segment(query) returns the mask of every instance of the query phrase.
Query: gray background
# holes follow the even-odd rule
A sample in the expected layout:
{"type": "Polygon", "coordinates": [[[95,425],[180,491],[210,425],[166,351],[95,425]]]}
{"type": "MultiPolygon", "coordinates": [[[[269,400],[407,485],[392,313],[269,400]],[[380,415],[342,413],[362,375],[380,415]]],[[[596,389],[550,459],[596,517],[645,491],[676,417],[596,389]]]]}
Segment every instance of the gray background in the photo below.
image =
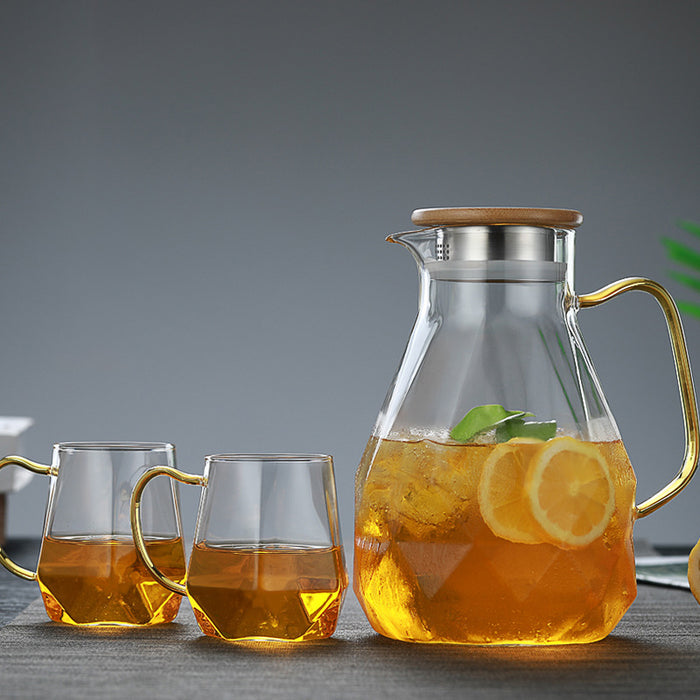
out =
{"type": "MultiPolygon", "coordinates": [[[[181,467],[201,472],[204,454],[221,451],[327,451],[335,456],[344,534],[351,534],[353,473],[416,316],[417,276],[407,253],[382,241],[387,233],[408,228],[413,207],[443,205],[563,206],[581,209],[587,219],[577,238],[577,290],[587,292],[623,275],[656,277],[680,297],[693,297],[670,281],[660,236],[689,237],[674,226],[678,218],[700,220],[698,126],[700,122],[700,5],[696,2],[500,2],[46,2],[5,0],[0,7],[0,226],[2,265],[0,414],[33,416],[38,423],[27,436],[27,457],[46,461],[53,441],[89,439],[166,440],[176,442],[181,467]]],[[[581,313],[583,332],[638,474],[640,496],[648,496],[675,474],[682,456],[682,429],[672,361],[660,311],[649,297],[630,295],[603,308],[581,313]]],[[[659,543],[694,542],[700,533],[700,478],[669,506],[637,526],[637,533],[659,543]]],[[[9,533],[39,535],[48,484],[39,478],[10,500],[9,533]]],[[[686,320],[692,362],[700,368],[700,321],[686,320]]],[[[182,506],[189,533],[196,506],[195,489],[188,488],[182,506]]]]}

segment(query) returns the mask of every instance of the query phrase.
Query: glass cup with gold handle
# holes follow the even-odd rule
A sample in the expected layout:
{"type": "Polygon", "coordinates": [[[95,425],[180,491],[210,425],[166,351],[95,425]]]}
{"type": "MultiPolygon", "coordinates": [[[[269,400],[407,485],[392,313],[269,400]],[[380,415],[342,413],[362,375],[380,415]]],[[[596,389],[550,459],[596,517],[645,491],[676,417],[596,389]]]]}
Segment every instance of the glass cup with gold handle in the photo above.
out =
{"type": "MultiPolygon", "coordinates": [[[[54,445],[52,464],[44,465],[15,455],[0,460],[0,468],[12,463],[48,477],[51,482],[40,553],[36,572],[19,566],[0,547],[0,562],[12,573],[27,580],[38,582],[48,616],[55,621],[84,626],[143,626],[172,621],[179,611],[180,597],[161,587],[152,577],[137,555],[130,529],[129,506],[130,494],[138,478],[151,466],[165,464],[175,467],[175,447],[167,443],[107,442],[65,442],[54,445]]],[[[177,580],[184,578],[185,564],[176,484],[160,478],[149,491],[143,505],[143,542],[151,558],[164,573],[177,580]]]]}
{"type": "Polygon", "coordinates": [[[318,454],[220,454],[206,457],[203,476],[188,474],[170,467],[152,467],[139,479],[132,496],[131,515],[134,540],[143,563],[167,591],[189,597],[201,630],[208,635],[229,640],[276,640],[297,641],[326,638],[333,634],[347,584],[347,578],[339,531],[332,457],[318,454]],[[172,580],[151,556],[144,539],[141,518],[141,503],[148,481],[161,474],[185,483],[202,486],[202,490],[193,547],[184,584],[172,580]]]}

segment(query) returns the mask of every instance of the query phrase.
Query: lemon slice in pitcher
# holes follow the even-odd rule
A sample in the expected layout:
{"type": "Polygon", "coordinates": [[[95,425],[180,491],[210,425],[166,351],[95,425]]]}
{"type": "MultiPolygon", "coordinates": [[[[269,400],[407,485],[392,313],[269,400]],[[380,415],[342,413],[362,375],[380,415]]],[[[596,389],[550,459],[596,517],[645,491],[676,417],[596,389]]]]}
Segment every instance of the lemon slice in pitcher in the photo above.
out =
{"type": "Polygon", "coordinates": [[[532,458],[543,444],[541,440],[525,438],[514,438],[507,442],[497,445],[484,463],[478,491],[478,501],[483,520],[495,535],[513,542],[532,544],[542,543],[548,540],[532,514],[527,494],[524,489],[528,467],[532,458]]]}
{"type": "Polygon", "coordinates": [[[698,542],[690,552],[688,564],[688,580],[691,591],[696,600],[700,603],[700,542],[698,542]]]}
{"type": "Polygon", "coordinates": [[[532,459],[525,480],[525,488],[532,515],[551,543],[568,548],[578,548],[587,545],[602,535],[610,520],[614,509],[614,490],[607,463],[596,445],[569,437],[559,437],[548,441],[532,459]]]}

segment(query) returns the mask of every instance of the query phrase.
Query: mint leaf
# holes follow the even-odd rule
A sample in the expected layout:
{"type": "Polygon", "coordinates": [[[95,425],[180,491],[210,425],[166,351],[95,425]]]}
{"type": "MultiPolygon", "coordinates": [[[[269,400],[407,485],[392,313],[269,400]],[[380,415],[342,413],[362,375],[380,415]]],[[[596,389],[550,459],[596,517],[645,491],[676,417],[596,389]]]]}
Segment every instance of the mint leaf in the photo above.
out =
{"type": "Polygon", "coordinates": [[[466,443],[478,434],[494,427],[506,421],[509,421],[515,418],[530,417],[534,414],[523,411],[509,411],[500,405],[494,404],[488,405],[478,406],[470,410],[458,424],[453,427],[450,433],[450,437],[459,442],[466,443]]]}
{"type": "Polygon", "coordinates": [[[689,221],[685,220],[681,220],[676,223],[679,227],[692,234],[700,237],[700,225],[694,222],[689,221]]]}
{"type": "Polygon", "coordinates": [[[556,434],[557,426],[556,421],[534,422],[526,422],[520,418],[516,418],[500,423],[496,428],[496,442],[505,442],[515,437],[532,438],[545,441],[553,438],[556,434]]]}

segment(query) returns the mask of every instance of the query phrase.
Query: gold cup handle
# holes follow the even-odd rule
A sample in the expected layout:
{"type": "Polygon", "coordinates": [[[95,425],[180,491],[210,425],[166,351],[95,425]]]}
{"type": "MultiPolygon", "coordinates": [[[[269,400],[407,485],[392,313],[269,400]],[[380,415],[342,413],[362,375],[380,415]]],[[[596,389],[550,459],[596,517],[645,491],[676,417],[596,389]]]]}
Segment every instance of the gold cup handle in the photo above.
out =
{"type": "Polygon", "coordinates": [[[155,565],[148,553],[144,539],[140,513],[143,491],[150,480],[159,475],[166,475],[183,483],[194,485],[204,485],[205,477],[186,473],[172,467],[156,466],[148,469],[137,482],[132,493],[130,508],[130,517],[133,537],[139,557],[155,579],[165,588],[175,593],[183,596],[187,595],[186,587],[165,576],[155,565]]]}
{"type": "Polygon", "coordinates": [[[578,301],[581,308],[586,308],[598,305],[628,291],[637,290],[649,293],[657,300],[665,316],[672,348],[681,401],[685,435],[685,453],[680,471],[672,481],[651,497],[636,507],[636,517],[643,517],[655,511],[679,493],[687,484],[695,472],[698,461],[698,413],[693,382],[684,334],[679,313],[675,303],[669,293],[659,284],[647,278],[633,277],[616,281],[595,292],[578,296],[578,301]]]}
{"type": "MultiPolygon", "coordinates": [[[[51,466],[37,463],[22,457],[13,455],[3,458],[0,462],[0,469],[9,465],[15,465],[20,466],[38,474],[47,475],[51,475],[51,466]]],[[[37,580],[37,572],[22,567],[15,563],[7,554],[0,544],[0,562],[8,571],[21,578],[32,581],[37,580]]]]}

